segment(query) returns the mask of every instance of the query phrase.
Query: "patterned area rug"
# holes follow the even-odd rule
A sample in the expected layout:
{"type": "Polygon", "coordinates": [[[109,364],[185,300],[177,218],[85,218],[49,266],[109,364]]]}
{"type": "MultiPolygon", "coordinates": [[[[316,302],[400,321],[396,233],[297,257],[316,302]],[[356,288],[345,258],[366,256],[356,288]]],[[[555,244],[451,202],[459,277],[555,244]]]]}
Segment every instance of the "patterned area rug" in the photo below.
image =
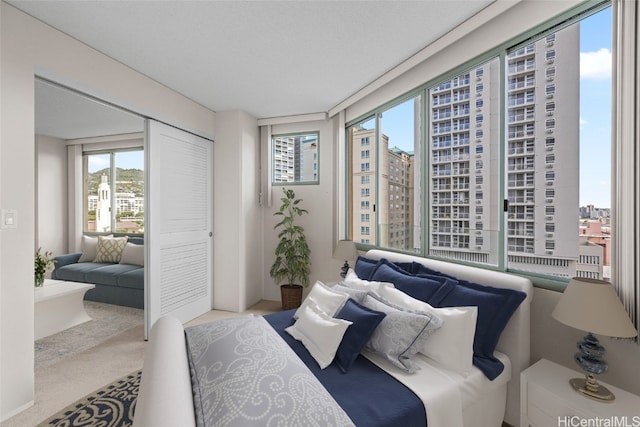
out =
{"type": "Polygon", "coordinates": [[[130,374],[82,398],[38,425],[38,427],[50,426],[63,427],[82,426],[127,427],[132,425],[136,401],[140,384],[141,370],[130,374]]]}

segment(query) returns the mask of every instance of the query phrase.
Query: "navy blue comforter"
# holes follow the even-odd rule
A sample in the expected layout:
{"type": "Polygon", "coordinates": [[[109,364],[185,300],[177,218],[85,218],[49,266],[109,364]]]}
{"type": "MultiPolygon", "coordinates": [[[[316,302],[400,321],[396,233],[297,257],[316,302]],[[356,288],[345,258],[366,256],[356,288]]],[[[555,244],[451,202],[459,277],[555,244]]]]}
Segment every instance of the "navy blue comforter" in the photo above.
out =
{"type": "Polygon", "coordinates": [[[357,426],[370,427],[389,427],[393,426],[404,427],[418,426],[423,427],[427,425],[424,405],[420,399],[408,388],[364,357],[360,355],[347,373],[343,373],[334,363],[322,370],[301,342],[297,341],[283,330],[294,323],[293,314],[296,310],[290,310],[263,316],[267,321],[281,336],[315,375],[357,426]]]}

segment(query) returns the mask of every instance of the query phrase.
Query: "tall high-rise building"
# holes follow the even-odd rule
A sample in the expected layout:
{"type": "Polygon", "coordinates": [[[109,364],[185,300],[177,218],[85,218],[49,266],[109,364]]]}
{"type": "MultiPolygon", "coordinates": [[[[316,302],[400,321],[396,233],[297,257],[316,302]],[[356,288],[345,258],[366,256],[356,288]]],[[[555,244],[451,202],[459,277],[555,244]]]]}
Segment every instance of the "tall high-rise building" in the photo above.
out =
{"type": "Polygon", "coordinates": [[[499,99],[500,79],[499,61],[494,60],[428,90],[428,105],[430,116],[430,173],[429,186],[430,202],[429,223],[430,255],[480,263],[496,263],[498,219],[497,209],[501,206],[498,183],[494,172],[498,169],[499,149],[499,103],[491,101],[499,99]]]}
{"type": "Polygon", "coordinates": [[[500,178],[496,178],[500,153],[499,135],[500,117],[504,115],[506,130],[506,199],[508,203],[506,232],[507,236],[507,261],[510,268],[533,271],[543,265],[545,273],[569,277],[575,270],[575,263],[578,256],[578,231],[577,227],[579,140],[579,69],[575,66],[579,61],[579,29],[577,25],[527,45],[509,54],[506,59],[506,111],[499,111],[500,87],[499,61],[494,59],[430,90],[429,105],[431,113],[431,205],[430,254],[439,256],[476,262],[496,263],[498,230],[504,207],[499,191],[500,178]],[[575,228],[562,226],[558,224],[575,224],[575,228]]]}
{"type": "Polygon", "coordinates": [[[509,211],[507,229],[509,266],[523,270],[536,271],[543,265],[545,273],[566,277],[574,276],[579,255],[579,224],[577,219],[579,202],[579,113],[580,85],[579,54],[580,49],[579,25],[574,25],[559,32],[551,34],[510,54],[507,59],[507,162],[509,211]]]}
{"type": "Polygon", "coordinates": [[[499,191],[500,178],[496,177],[500,153],[500,117],[504,115],[506,146],[507,254],[508,267],[535,272],[543,264],[545,273],[569,277],[575,270],[575,263],[578,257],[578,231],[577,227],[579,140],[579,68],[579,29],[577,25],[527,45],[509,54],[506,59],[506,111],[498,111],[500,95],[500,66],[497,58],[429,90],[429,104],[431,115],[431,205],[430,254],[455,259],[496,264],[498,232],[504,206],[499,191]],[[558,224],[575,224],[575,228],[562,226],[558,224]]]}
{"type": "Polygon", "coordinates": [[[273,182],[312,182],[318,180],[318,139],[317,134],[310,134],[306,135],[276,136],[273,139],[273,182]]]}
{"type": "Polygon", "coordinates": [[[353,225],[352,238],[358,242],[368,244],[379,244],[384,247],[410,251],[414,249],[414,231],[413,227],[414,215],[414,154],[395,147],[388,149],[389,139],[384,133],[380,136],[381,144],[375,144],[376,133],[374,129],[355,129],[352,133],[352,183],[353,225]]]}

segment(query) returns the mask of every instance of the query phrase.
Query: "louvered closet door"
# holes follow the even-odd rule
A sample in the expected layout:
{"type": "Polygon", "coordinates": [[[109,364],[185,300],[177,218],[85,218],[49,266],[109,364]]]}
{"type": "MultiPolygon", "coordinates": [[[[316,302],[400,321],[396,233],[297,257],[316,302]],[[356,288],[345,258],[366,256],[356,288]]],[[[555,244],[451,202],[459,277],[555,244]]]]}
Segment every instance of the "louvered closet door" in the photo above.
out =
{"type": "Polygon", "coordinates": [[[213,159],[213,142],[152,120],[147,120],[146,162],[147,168],[147,207],[145,229],[146,263],[145,298],[145,337],[159,317],[170,315],[184,323],[212,309],[212,261],[213,159]]]}

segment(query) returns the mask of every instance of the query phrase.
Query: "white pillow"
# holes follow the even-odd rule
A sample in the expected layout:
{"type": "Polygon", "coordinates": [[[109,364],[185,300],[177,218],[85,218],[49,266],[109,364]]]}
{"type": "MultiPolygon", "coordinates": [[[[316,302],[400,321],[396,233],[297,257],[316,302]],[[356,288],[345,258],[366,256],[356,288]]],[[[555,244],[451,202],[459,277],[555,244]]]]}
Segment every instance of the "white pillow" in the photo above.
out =
{"type": "MultiPolygon", "coordinates": [[[[82,254],[77,262],[93,262],[96,256],[96,252],[98,240],[98,237],[83,235],[81,242],[81,250],[82,254]]],[[[109,235],[105,237],[113,237],[113,235],[109,235]]]]}
{"type": "Polygon", "coordinates": [[[144,266],[144,245],[140,245],[131,243],[127,243],[123,250],[121,255],[120,264],[128,264],[135,265],[144,266]]]}
{"type": "Polygon", "coordinates": [[[301,308],[300,316],[296,322],[291,326],[284,330],[297,340],[302,342],[305,347],[317,362],[321,369],[323,369],[330,365],[334,358],[337,350],[347,329],[353,322],[334,318],[321,311],[316,304],[308,304],[301,308]]]}
{"type": "Polygon", "coordinates": [[[295,312],[293,317],[297,320],[304,307],[310,304],[316,304],[321,311],[332,317],[339,311],[350,296],[347,294],[330,288],[320,281],[316,281],[308,295],[296,312],[295,312]]]}
{"type": "Polygon", "coordinates": [[[393,283],[385,282],[369,281],[358,277],[354,270],[349,269],[344,279],[340,284],[355,289],[369,291],[376,291],[382,286],[388,286],[394,289],[393,283]]]}
{"type": "Polygon", "coordinates": [[[444,321],[442,327],[435,331],[423,345],[419,352],[447,368],[466,376],[471,372],[473,365],[473,347],[477,316],[477,307],[473,306],[465,307],[451,307],[435,308],[425,302],[418,300],[395,288],[383,287],[377,293],[391,303],[399,307],[414,311],[434,314],[444,321]]]}

